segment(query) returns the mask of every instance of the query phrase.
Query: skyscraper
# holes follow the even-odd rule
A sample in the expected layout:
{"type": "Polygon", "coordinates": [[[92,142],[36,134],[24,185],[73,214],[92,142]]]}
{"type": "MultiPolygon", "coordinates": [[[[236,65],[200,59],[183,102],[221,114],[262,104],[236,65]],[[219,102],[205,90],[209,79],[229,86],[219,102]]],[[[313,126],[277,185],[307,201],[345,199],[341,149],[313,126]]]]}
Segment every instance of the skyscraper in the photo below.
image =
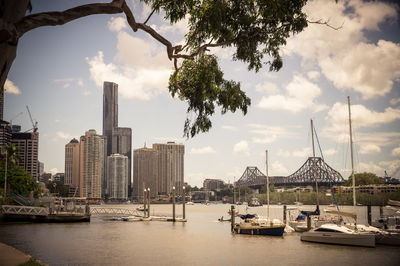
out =
{"type": "MultiPolygon", "coordinates": [[[[127,178],[128,188],[128,193],[130,197],[131,191],[131,187],[132,147],[131,143],[132,139],[132,132],[131,128],[118,127],[118,84],[111,82],[104,82],[103,103],[103,134],[107,139],[107,145],[106,156],[109,156],[113,154],[118,154],[126,156],[128,159],[128,174],[127,178]]],[[[108,179],[108,176],[105,177],[108,179]]]]}
{"type": "Polygon", "coordinates": [[[107,157],[107,170],[108,174],[107,185],[107,193],[110,199],[119,200],[128,200],[128,181],[127,177],[128,173],[128,159],[126,156],[118,154],[113,154],[107,157]]]}
{"type": "Polygon", "coordinates": [[[156,150],[147,148],[143,148],[134,150],[133,185],[133,197],[137,199],[142,199],[144,189],[150,188],[151,197],[156,197],[158,194],[158,153],[156,150]]]}
{"type": "Polygon", "coordinates": [[[102,198],[103,188],[103,183],[105,158],[106,138],[102,136],[97,135],[95,130],[91,129],[85,133],[85,136],[80,136],[80,154],[79,158],[80,184],[79,188],[81,197],[98,198],[102,198]]]}
{"type": "Polygon", "coordinates": [[[19,159],[17,163],[20,167],[27,171],[35,180],[38,180],[38,155],[39,137],[39,133],[37,132],[22,133],[18,132],[12,132],[11,143],[13,143],[17,149],[17,155],[19,159]]]}
{"type": "Polygon", "coordinates": [[[170,194],[172,191],[172,187],[175,186],[178,193],[181,193],[184,182],[184,144],[177,144],[173,142],[169,142],[166,144],[153,144],[153,149],[158,152],[158,192],[161,194],[170,194]]]}
{"type": "Polygon", "coordinates": [[[79,142],[78,140],[74,138],[69,143],[65,145],[65,184],[71,186],[75,188],[79,187],[79,142]]]}

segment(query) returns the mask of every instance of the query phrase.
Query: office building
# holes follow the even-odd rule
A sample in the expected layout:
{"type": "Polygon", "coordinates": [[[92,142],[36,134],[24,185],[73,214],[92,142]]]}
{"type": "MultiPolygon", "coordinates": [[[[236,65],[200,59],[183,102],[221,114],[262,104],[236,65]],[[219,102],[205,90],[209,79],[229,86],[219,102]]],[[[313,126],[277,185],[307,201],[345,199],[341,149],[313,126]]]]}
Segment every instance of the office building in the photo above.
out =
{"type": "Polygon", "coordinates": [[[45,163],[38,161],[38,179],[39,181],[41,177],[44,173],[44,164],[45,163]]]}
{"type": "Polygon", "coordinates": [[[84,197],[100,199],[102,197],[103,189],[103,183],[104,171],[106,142],[106,138],[103,136],[97,135],[95,130],[92,129],[86,132],[85,135],[80,137],[80,150],[79,167],[80,175],[79,179],[80,183],[79,187],[80,191],[80,196],[84,197]]]}
{"type": "Polygon", "coordinates": [[[5,146],[9,143],[10,143],[12,135],[11,125],[6,121],[2,120],[0,120],[0,151],[5,148],[5,146]]]}
{"type": "Polygon", "coordinates": [[[74,138],[69,143],[65,145],[65,184],[77,188],[79,185],[79,150],[80,152],[79,146],[79,142],[78,140],[74,138]]]}
{"type": "Polygon", "coordinates": [[[223,187],[224,183],[224,181],[217,179],[205,179],[203,182],[203,187],[204,189],[209,191],[214,190],[218,191],[223,187]]]}
{"type": "Polygon", "coordinates": [[[118,154],[113,154],[107,157],[107,173],[108,177],[107,182],[107,192],[109,199],[114,200],[128,200],[128,157],[118,154]]]}
{"type": "Polygon", "coordinates": [[[144,147],[146,148],[136,149],[134,151],[134,155],[133,178],[133,197],[138,200],[142,202],[144,188],[150,188],[150,193],[151,197],[155,197],[159,194],[158,187],[158,153],[156,150],[144,147]]]}
{"type": "MultiPolygon", "coordinates": [[[[113,154],[118,154],[126,156],[128,159],[128,174],[127,178],[128,184],[128,193],[130,197],[131,191],[132,153],[132,132],[131,128],[118,127],[118,84],[111,82],[104,82],[103,91],[103,136],[105,136],[107,140],[107,144],[106,155],[107,157],[113,154]]],[[[108,179],[107,175],[105,179],[108,179]]]]}
{"type": "Polygon", "coordinates": [[[65,174],[63,173],[56,173],[53,177],[53,181],[60,182],[64,184],[65,184],[65,174]]]}
{"type": "Polygon", "coordinates": [[[172,191],[172,187],[175,186],[177,193],[182,193],[182,190],[184,182],[184,144],[177,144],[174,142],[169,142],[166,144],[153,144],[153,148],[158,154],[158,178],[157,182],[158,186],[158,194],[164,194],[169,195],[172,191]]]}
{"type": "Polygon", "coordinates": [[[16,153],[19,158],[17,163],[20,167],[28,172],[35,180],[39,180],[38,177],[38,155],[39,137],[39,133],[37,132],[22,133],[18,132],[13,132],[11,138],[11,143],[13,143],[17,149],[16,153]]]}

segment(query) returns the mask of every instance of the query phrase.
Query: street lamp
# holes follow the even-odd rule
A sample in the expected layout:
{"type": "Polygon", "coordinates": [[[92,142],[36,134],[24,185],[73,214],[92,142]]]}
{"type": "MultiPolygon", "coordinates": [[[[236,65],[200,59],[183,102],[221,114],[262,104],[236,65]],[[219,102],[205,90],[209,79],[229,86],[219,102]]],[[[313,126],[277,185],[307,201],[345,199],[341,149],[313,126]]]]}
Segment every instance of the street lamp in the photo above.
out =
{"type": "Polygon", "coordinates": [[[172,187],[173,193],[173,222],[175,222],[175,186],[172,187]]]}

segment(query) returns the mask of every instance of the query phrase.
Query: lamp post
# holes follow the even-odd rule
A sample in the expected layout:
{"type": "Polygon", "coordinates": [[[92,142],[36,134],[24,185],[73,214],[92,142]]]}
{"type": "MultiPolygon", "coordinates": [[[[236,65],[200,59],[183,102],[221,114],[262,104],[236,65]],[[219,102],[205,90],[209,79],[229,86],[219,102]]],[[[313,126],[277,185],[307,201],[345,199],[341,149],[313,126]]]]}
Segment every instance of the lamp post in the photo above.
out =
{"type": "Polygon", "coordinates": [[[175,186],[172,187],[173,193],[173,222],[175,222],[175,186]]]}
{"type": "Polygon", "coordinates": [[[148,208],[147,213],[148,215],[146,216],[150,217],[150,188],[147,189],[148,193],[147,191],[148,195],[148,208]]]}
{"type": "Polygon", "coordinates": [[[144,210],[143,208],[144,215],[143,215],[145,218],[146,214],[146,190],[145,188],[143,194],[143,198],[144,210]]]}
{"type": "Polygon", "coordinates": [[[185,219],[185,186],[183,186],[183,200],[182,198],[183,202],[182,201],[183,204],[183,219],[185,219]]]}

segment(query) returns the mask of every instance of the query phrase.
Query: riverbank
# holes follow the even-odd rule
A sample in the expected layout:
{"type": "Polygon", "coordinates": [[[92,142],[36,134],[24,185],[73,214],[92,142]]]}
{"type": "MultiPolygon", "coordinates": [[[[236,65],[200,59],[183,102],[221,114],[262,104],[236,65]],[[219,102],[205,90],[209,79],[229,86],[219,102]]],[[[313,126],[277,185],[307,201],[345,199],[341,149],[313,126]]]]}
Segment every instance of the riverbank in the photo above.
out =
{"type": "Polygon", "coordinates": [[[20,251],[15,248],[0,242],[0,266],[4,266],[25,265],[36,265],[34,266],[45,265],[40,262],[31,257],[31,256],[20,251]]]}

